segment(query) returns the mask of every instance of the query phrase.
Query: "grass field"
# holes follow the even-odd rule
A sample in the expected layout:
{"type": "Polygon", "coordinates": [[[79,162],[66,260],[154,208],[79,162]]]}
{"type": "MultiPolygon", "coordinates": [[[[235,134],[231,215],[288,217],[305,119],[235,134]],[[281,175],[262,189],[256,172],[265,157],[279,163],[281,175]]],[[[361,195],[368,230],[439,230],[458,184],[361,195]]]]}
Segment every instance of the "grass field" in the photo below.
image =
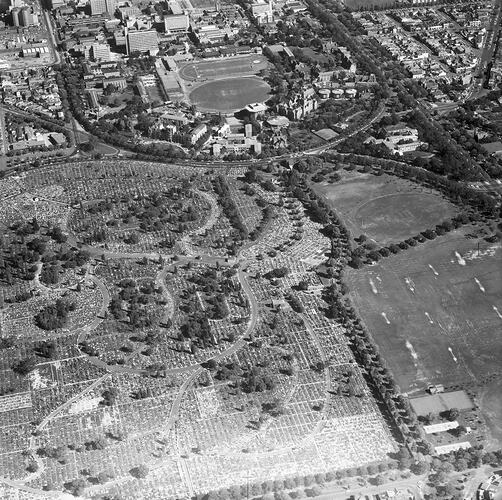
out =
{"type": "Polygon", "coordinates": [[[266,69],[268,65],[266,58],[262,55],[256,54],[251,55],[223,58],[215,60],[191,62],[181,67],[179,71],[180,77],[187,81],[206,80],[210,80],[230,77],[240,75],[250,75],[257,74],[262,70],[266,69]]]}
{"type": "Polygon", "coordinates": [[[246,78],[232,78],[221,80],[217,80],[206,83],[190,92],[190,99],[192,103],[196,105],[199,110],[206,111],[228,112],[240,110],[250,103],[257,102],[262,102],[268,99],[270,88],[266,82],[259,78],[253,77],[246,78]]]}
{"type": "Polygon", "coordinates": [[[379,243],[384,245],[392,242],[401,241],[437,224],[453,216],[456,212],[455,206],[438,194],[409,181],[384,174],[378,177],[370,174],[364,174],[356,172],[343,172],[342,180],[334,184],[325,183],[316,185],[315,189],[325,197],[330,202],[349,228],[354,236],[365,234],[379,243]]]}
{"type": "Polygon", "coordinates": [[[500,360],[502,355],[502,249],[500,243],[490,244],[482,240],[466,238],[469,227],[454,232],[360,270],[348,269],[346,277],[354,304],[373,336],[396,378],[401,390],[412,393],[425,387],[430,383],[442,383],[448,386],[479,381],[490,374],[501,370],[500,360]],[[478,240],[481,251],[477,253],[478,240]]]}

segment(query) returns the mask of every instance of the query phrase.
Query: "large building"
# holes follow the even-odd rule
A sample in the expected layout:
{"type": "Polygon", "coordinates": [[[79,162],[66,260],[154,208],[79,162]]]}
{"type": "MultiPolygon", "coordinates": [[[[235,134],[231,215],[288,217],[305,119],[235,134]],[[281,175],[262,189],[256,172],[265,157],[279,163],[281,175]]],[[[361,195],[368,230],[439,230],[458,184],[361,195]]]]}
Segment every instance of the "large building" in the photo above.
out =
{"type": "Polygon", "coordinates": [[[16,27],[20,25],[21,9],[18,7],[11,9],[12,24],[16,27]]]}
{"type": "Polygon", "coordinates": [[[273,11],[273,5],[271,0],[267,1],[263,0],[255,0],[250,6],[251,12],[253,16],[259,24],[264,24],[273,22],[274,18],[273,11]]]}
{"type": "Polygon", "coordinates": [[[34,13],[31,7],[26,6],[22,8],[18,17],[20,26],[26,26],[24,27],[36,25],[37,27],[39,24],[38,14],[34,13]]]}
{"type": "Polygon", "coordinates": [[[106,43],[93,43],[91,47],[91,56],[94,61],[110,61],[110,46],[106,43]]]}
{"type": "Polygon", "coordinates": [[[166,34],[172,36],[176,35],[185,34],[188,32],[190,25],[189,17],[186,15],[170,15],[164,17],[164,21],[165,29],[166,34]]]}
{"type": "Polygon", "coordinates": [[[158,51],[158,35],[157,31],[153,30],[138,30],[136,31],[128,31],[127,36],[127,54],[129,55],[136,52],[144,53],[145,52],[154,52],[158,51]]]}
{"type": "Polygon", "coordinates": [[[113,14],[116,8],[116,4],[115,0],[90,0],[90,5],[91,15],[100,15],[104,13],[113,14]]]}

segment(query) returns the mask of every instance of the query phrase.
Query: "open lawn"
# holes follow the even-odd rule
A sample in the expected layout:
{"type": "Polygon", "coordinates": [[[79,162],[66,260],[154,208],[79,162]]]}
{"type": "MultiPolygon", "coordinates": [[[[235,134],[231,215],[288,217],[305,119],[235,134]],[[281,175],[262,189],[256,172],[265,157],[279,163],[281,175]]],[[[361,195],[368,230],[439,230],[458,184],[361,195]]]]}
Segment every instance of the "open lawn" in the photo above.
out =
{"type": "Polygon", "coordinates": [[[480,381],[491,373],[500,372],[500,359],[502,352],[502,251],[501,244],[490,244],[482,240],[466,238],[468,227],[381,261],[372,267],[359,270],[348,269],[346,279],[354,304],[384,355],[402,391],[413,393],[432,383],[442,383],[447,386],[480,381]],[[481,248],[479,256],[477,250],[478,240],[481,248]]]}
{"type": "Polygon", "coordinates": [[[206,83],[192,91],[190,95],[191,102],[196,105],[199,110],[207,111],[226,112],[239,111],[247,105],[254,102],[262,102],[268,99],[270,88],[266,82],[259,78],[255,77],[232,78],[221,80],[217,80],[206,83]]]}
{"type": "Polygon", "coordinates": [[[262,70],[266,69],[268,64],[266,58],[262,55],[256,54],[252,54],[247,56],[242,56],[222,58],[217,60],[203,60],[195,62],[191,62],[181,67],[179,71],[180,77],[187,81],[204,80],[209,80],[222,78],[226,78],[238,75],[250,75],[257,74],[262,70]]]}
{"type": "Polygon", "coordinates": [[[329,201],[347,225],[354,236],[365,235],[383,245],[401,241],[452,217],[457,211],[453,205],[439,194],[429,189],[424,188],[412,182],[387,175],[377,176],[355,172],[343,172],[341,181],[333,184],[329,183],[316,184],[315,189],[329,201]]]}

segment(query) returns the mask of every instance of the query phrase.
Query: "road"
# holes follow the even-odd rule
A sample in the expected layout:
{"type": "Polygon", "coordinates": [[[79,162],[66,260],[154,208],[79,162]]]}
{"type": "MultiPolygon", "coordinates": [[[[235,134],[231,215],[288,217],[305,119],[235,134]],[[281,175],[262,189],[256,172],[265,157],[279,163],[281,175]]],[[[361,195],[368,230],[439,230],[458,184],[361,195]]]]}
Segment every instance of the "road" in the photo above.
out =
{"type": "Polygon", "coordinates": [[[371,118],[361,125],[347,134],[341,136],[333,141],[327,143],[320,146],[299,152],[289,153],[268,158],[262,159],[247,160],[230,162],[226,162],[221,160],[207,161],[195,161],[191,159],[179,160],[175,163],[184,164],[188,164],[191,166],[209,168],[233,168],[265,165],[274,162],[285,160],[298,159],[305,156],[314,156],[334,148],[345,140],[358,134],[366,130],[383,117],[386,111],[386,103],[382,103],[371,118]]]}
{"type": "Polygon", "coordinates": [[[380,486],[375,486],[369,485],[361,487],[356,487],[345,489],[335,485],[326,487],[322,491],[321,495],[315,498],[322,500],[347,500],[352,494],[356,498],[365,495],[375,495],[384,493],[385,491],[392,490],[407,491],[413,494],[414,498],[418,500],[423,499],[423,495],[419,485],[425,481],[425,476],[415,476],[412,478],[389,482],[380,486]]]}
{"type": "Polygon", "coordinates": [[[495,0],[495,8],[487,33],[477,68],[474,73],[475,77],[473,83],[466,94],[465,100],[474,100],[480,97],[483,93],[483,84],[485,80],[485,76],[489,63],[495,58],[498,41],[502,28],[502,0],[495,0]]]}
{"type": "Polygon", "coordinates": [[[0,143],[1,148],[0,155],[0,171],[5,170],[6,166],[6,156],[8,145],[7,133],[6,129],[5,118],[5,113],[3,108],[0,104],[0,137],[1,145],[0,143]]]}
{"type": "Polygon", "coordinates": [[[57,44],[54,32],[54,28],[52,22],[49,12],[43,8],[39,1],[40,9],[43,13],[42,17],[47,31],[49,35],[49,43],[53,59],[54,64],[58,64],[62,61],[59,53],[57,49],[57,44]]]}

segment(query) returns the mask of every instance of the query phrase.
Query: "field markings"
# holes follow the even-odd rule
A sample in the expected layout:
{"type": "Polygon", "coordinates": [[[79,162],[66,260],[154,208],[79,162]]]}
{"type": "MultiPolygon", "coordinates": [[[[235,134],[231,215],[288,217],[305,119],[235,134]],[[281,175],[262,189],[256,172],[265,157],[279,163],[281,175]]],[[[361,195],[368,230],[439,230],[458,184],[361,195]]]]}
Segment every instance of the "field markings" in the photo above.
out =
{"type": "Polygon", "coordinates": [[[452,357],[456,364],[457,363],[458,365],[458,360],[454,353],[453,352],[453,351],[451,347],[448,347],[448,351],[449,351],[452,357]]]}
{"type": "Polygon", "coordinates": [[[475,277],[474,280],[478,286],[480,290],[484,293],[486,292],[486,291],[484,287],[478,279],[478,278],[475,277]]]}
{"type": "Polygon", "coordinates": [[[497,307],[494,304],[492,307],[493,309],[496,313],[500,319],[502,319],[502,315],[499,311],[497,307]]]}
{"type": "Polygon", "coordinates": [[[405,281],[408,287],[412,293],[415,293],[415,289],[414,282],[410,279],[412,278],[407,277],[406,276],[405,281]]]}
{"type": "Polygon", "coordinates": [[[434,267],[430,264],[428,265],[429,267],[433,272],[435,276],[439,276],[439,274],[434,267]]]}

